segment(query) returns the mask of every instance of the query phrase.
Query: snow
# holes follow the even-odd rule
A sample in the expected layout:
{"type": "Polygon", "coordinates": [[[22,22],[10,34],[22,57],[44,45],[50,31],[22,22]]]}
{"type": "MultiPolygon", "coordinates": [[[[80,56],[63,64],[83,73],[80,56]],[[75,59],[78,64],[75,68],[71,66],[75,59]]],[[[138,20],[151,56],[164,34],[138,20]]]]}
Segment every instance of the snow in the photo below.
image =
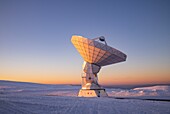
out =
{"type": "Polygon", "coordinates": [[[111,89],[107,90],[110,92],[108,92],[110,96],[115,97],[134,97],[145,98],[160,99],[166,99],[170,100],[170,86],[151,86],[149,87],[143,87],[131,89],[111,89]]]}
{"type": "Polygon", "coordinates": [[[158,86],[139,88],[129,89],[106,89],[107,93],[109,94],[109,98],[103,97],[105,98],[89,98],[77,97],[77,93],[81,86],[61,85],[54,85],[40,84],[28,83],[24,83],[5,81],[0,81],[0,114],[170,114],[170,102],[164,101],[143,100],[139,99],[117,99],[114,97],[132,97],[130,98],[137,97],[142,98],[145,96],[166,98],[167,99],[170,93],[169,86],[158,86]],[[150,94],[155,92],[158,94],[150,94]]]}

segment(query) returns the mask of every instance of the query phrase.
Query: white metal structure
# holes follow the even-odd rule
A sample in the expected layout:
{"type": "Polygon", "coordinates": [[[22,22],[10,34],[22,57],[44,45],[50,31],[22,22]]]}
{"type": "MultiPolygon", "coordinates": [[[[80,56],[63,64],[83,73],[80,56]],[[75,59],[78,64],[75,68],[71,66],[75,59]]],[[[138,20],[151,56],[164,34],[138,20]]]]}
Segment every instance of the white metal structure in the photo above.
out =
{"type": "Polygon", "coordinates": [[[107,94],[103,88],[98,84],[98,79],[97,74],[100,70],[102,66],[104,66],[120,62],[125,61],[127,56],[123,53],[118,50],[107,45],[107,44],[104,37],[103,36],[96,38],[92,39],[88,39],[81,36],[72,36],[72,37],[71,41],[84,60],[82,78],[82,88],[79,92],[78,96],[91,97],[100,97],[107,96],[107,94]]]}

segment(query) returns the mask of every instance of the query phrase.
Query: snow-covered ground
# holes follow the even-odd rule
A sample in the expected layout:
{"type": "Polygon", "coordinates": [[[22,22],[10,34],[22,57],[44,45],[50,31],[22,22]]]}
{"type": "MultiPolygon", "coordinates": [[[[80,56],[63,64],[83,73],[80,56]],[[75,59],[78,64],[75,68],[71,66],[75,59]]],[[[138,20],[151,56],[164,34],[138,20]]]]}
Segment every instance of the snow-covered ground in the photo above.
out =
{"type": "Polygon", "coordinates": [[[122,98],[122,97],[125,98],[133,98],[148,99],[159,99],[170,100],[170,86],[164,86],[166,85],[162,86],[164,85],[160,86],[157,86],[143,87],[131,89],[108,89],[108,92],[109,96],[117,97],[122,98]]]}
{"type": "Polygon", "coordinates": [[[80,89],[80,86],[62,85],[52,85],[42,84],[26,83],[16,82],[4,81],[0,81],[0,114],[170,114],[170,86],[156,86],[139,88],[129,89],[118,89],[110,88],[106,89],[107,93],[108,93],[109,97],[99,98],[85,98],[77,97],[78,90],[80,89]],[[118,98],[126,98],[124,99],[116,99],[118,98]],[[156,101],[152,100],[154,99],[159,99],[156,101]]]}

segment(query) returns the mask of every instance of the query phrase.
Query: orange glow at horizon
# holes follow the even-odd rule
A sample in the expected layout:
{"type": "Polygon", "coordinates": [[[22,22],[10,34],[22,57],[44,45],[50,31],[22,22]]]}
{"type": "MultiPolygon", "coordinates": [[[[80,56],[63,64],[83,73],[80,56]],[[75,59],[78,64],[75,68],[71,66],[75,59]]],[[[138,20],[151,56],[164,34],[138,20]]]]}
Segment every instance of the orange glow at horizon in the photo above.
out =
{"type": "MultiPolygon", "coordinates": [[[[99,75],[99,84],[106,85],[127,85],[144,84],[170,84],[170,77],[167,75],[161,76],[151,75],[139,76],[134,75],[128,76],[129,75],[119,76],[121,75],[113,76],[108,76],[104,77],[104,75],[102,76],[99,75]],[[162,78],[163,77],[165,78],[162,78]]],[[[16,76],[1,76],[0,74],[0,80],[8,80],[15,81],[32,82],[36,83],[53,84],[81,84],[81,76],[78,76],[74,78],[70,76],[64,76],[64,75],[60,77],[54,76],[50,76],[52,77],[48,78],[49,76],[48,75],[34,76],[27,76],[29,75],[22,76],[24,75],[16,76]]]]}
{"type": "MultiPolygon", "coordinates": [[[[170,84],[170,72],[167,66],[163,68],[164,67],[154,66],[156,67],[148,66],[145,67],[140,65],[137,68],[132,65],[127,67],[127,65],[126,64],[122,64],[120,65],[114,65],[107,67],[103,67],[99,73],[98,72],[98,76],[99,84],[104,85],[125,85],[146,84],[170,84]]],[[[34,64],[34,67],[4,67],[4,66],[0,69],[4,69],[0,71],[0,80],[8,80],[15,81],[32,82],[36,83],[53,84],[81,84],[82,81],[81,76],[81,62],[80,64],[76,69],[75,65],[72,69],[67,68],[67,72],[63,71],[62,69],[56,71],[57,68],[55,66],[54,68],[50,67],[50,65],[47,67],[42,67],[34,64]]]]}

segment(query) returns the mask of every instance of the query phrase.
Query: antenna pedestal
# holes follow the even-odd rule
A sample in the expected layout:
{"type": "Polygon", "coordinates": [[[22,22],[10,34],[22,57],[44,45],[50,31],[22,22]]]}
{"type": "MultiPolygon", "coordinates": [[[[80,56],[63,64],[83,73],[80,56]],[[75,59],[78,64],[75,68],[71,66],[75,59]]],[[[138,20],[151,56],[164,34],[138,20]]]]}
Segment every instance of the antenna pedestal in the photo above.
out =
{"type": "Polygon", "coordinates": [[[100,70],[101,67],[94,64],[89,63],[84,61],[83,67],[82,80],[82,89],[79,91],[78,96],[83,97],[103,97],[108,96],[104,89],[98,84],[98,79],[97,74],[100,70]]]}

